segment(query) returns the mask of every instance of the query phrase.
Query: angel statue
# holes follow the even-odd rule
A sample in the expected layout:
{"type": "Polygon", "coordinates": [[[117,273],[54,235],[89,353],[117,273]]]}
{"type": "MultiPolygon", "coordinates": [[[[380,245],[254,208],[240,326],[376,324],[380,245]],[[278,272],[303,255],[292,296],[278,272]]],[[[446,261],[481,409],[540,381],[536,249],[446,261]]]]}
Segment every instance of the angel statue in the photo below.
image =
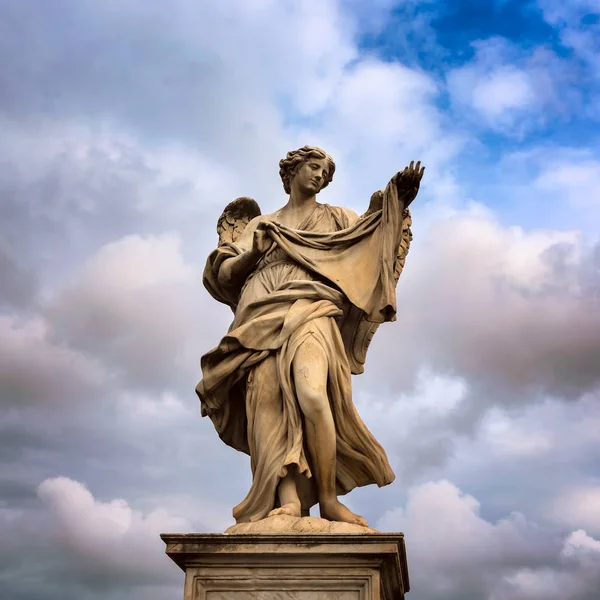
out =
{"type": "Polygon", "coordinates": [[[246,498],[232,511],[237,523],[257,521],[273,515],[307,516],[317,502],[323,519],[368,526],[364,519],[351,511],[337,499],[357,486],[390,484],[395,477],[384,451],[359,416],[352,400],[351,374],[362,374],[368,345],[380,323],[396,319],[396,287],[411,241],[409,205],[417,195],[424,168],[413,162],[391,179],[384,191],[374,192],[368,210],[360,217],[351,210],[317,202],[317,194],[331,183],[336,166],[333,159],[319,147],[304,146],[280,160],[280,176],[289,199],[283,208],[264,216],[252,198],[237,198],[226,207],[218,221],[219,246],[208,257],[202,282],[215,299],[232,307],[234,320],[218,346],[201,358],[202,379],[196,388],[203,416],[210,417],[222,441],[250,456],[253,481],[246,498]]]}

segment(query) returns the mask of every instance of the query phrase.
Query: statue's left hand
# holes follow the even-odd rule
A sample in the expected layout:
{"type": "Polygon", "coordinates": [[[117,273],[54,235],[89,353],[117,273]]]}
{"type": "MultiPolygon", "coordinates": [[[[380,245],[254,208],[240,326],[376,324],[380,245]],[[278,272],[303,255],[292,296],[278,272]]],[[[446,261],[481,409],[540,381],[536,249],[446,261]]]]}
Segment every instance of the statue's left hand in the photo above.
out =
{"type": "Polygon", "coordinates": [[[424,173],[425,167],[421,167],[421,163],[419,160],[415,165],[414,161],[411,161],[410,165],[395,175],[392,179],[392,181],[396,187],[398,193],[398,197],[404,202],[404,208],[408,207],[416,197],[419,190],[420,183],[424,173]]]}

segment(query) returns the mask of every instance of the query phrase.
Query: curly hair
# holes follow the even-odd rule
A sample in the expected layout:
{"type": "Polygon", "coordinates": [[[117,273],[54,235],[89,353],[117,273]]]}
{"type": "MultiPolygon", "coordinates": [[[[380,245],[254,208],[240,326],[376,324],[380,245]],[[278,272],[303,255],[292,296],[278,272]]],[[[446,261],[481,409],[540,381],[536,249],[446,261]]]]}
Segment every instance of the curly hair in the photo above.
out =
{"type": "Polygon", "coordinates": [[[332,181],[335,170],[335,164],[332,158],[325,151],[318,147],[305,145],[302,148],[288,152],[285,159],[280,160],[279,164],[280,168],[280,174],[285,192],[289,194],[291,190],[291,183],[294,176],[302,164],[312,158],[327,159],[327,174],[321,187],[321,191],[332,181]]]}

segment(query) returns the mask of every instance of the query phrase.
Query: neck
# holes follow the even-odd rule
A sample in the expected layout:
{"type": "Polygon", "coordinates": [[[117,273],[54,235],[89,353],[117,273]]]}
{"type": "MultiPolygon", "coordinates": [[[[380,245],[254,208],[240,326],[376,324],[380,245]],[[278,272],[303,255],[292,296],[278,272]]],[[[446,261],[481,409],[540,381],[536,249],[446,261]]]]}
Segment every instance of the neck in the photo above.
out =
{"type": "Polygon", "coordinates": [[[303,194],[296,189],[292,188],[289,198],[288,202],[284,208],[295,211],[298,210],[308,210],[312,209],[317,205],[316,194],[308,195],[303,194]]]}

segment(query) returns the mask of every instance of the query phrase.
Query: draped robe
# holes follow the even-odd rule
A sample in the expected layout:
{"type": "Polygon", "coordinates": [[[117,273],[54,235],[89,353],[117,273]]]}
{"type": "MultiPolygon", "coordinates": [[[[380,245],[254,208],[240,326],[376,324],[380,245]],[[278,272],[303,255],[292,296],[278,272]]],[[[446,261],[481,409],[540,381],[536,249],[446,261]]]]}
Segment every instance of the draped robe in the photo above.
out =
{"type": "Polygon", "coordinates": [[[255,521],[266,517],[277,504],[277,484],[293,464],[304,515],[318,499],[305,438],[303,417],[296,397],[291,365],[297,349],[310,336],[320,344],[328,360],[328,394],[336,432],[336,485],[338,494],[345,494],[355,487],[376,483],[379,487],[391,483],[394,475],[383,449],[360,418],[352,401],[351,364],[357,363],[354,353],[357,317],[373,323],[395,320],[396,309],[394,267],[402,232],[403,207],[391,183],[384,192],[382,208],[358,219],[345,209],[320,203],[294,230],[269,220],[266,226],[274,244],[238,289],[219,285],[219,271],[225,261],[248,250],[243,243],[223,244],[209,256],[204,273],[204,284],[213,297],[233,307],[236,317],[219,345],[201,358],[203,378],[196,388],[203,416],[209,416],[222,440],[232,447],[250,455],[253,480],[248,496],[232,511],[237,522],[255,521]]]}

